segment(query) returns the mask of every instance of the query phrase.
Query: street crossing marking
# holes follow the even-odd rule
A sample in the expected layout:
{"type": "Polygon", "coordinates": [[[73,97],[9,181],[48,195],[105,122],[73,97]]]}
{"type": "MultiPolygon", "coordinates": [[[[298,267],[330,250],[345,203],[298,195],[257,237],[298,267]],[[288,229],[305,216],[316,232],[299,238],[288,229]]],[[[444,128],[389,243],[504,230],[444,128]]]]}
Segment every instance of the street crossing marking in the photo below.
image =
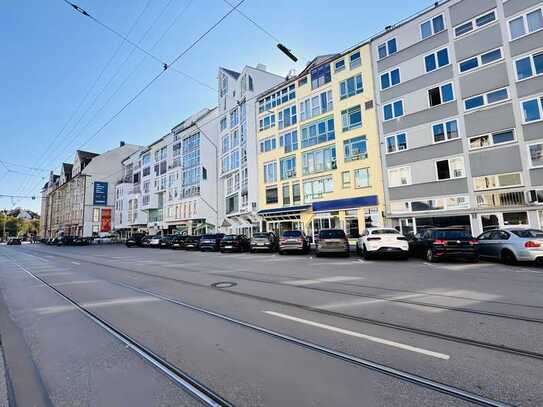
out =
{"type": "MultiPolygon", "coordinates": [[[[84,303],[80,304],[84,308],[96,308],[120,305],[133,304],[137,303],[154,302],[161,301],[160,299],[149,296],[144,297],[132,297],[101,301],[84,303]]],[[[53,306],[36,308],[35,311],[42,315],[53,314],[76,309],[73,305],[62,305],[58,306],[53,306]]]]}
{"type": "Polygon", "coordinates": [[[412,294],[408,295],[390,297],[381,299],[363,300],[349,301],[339,302],[321,305],[316,307],[318,308],[327,310],[331,310],[339,308],[343,308],[361,305],[366,305],[384,302],[394,300],[400,300],[419,297],[425,296],[425,294],[412,294]]]}
{"type": "Polygon", "coordinates": [[[262,311],[266,314],[289,320],[303,324],[312,326],[347,335],[393,347],[441,359],[446,360],[450,359],[449,355],[428,350],[401,343],[388,340],[340,328],[303,319],[280,313],[272,311],[262,311]]]}

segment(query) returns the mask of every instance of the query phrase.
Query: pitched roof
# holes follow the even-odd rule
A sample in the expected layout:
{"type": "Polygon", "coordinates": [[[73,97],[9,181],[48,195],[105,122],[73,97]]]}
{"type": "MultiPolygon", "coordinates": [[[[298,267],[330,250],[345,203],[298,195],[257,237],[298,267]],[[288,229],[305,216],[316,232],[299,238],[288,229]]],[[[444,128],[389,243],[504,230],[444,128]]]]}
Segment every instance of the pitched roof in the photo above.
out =
{"type": "Polygon", "coordinates": [[[69,163],[64,163],[62,164],[63,168],[63,171],[65,175],[69,175],[71,176],[73,165],[69,163]]]}
{"type": "Polygon", "coordinates": [[[342,54],[338,53],[333,53],[335,54],[329,54],[321,55],[316,57],[311,61],[310,61],[304,69],[297,77],[299,77],[305,74],[309,71],[314,67],[318,66],[323,63],[327,61],[335,58],[340,56],[342,54]]]}
{"type": "Polygon", "coordinates": [[[80,150],[77,150],[76,153],[81,161],[85,160],[86,159],[91,159],[99,155],[100,154],[89,152],[84,151],[80,150]]]}
{"type": "Polygon", "coordinates": [[[239,78],[240,74],[241,73],[225,68],[221,67],[220,69],[224,71],[226,73],[233,77],[233,78],[237,80],[239,78]]]}

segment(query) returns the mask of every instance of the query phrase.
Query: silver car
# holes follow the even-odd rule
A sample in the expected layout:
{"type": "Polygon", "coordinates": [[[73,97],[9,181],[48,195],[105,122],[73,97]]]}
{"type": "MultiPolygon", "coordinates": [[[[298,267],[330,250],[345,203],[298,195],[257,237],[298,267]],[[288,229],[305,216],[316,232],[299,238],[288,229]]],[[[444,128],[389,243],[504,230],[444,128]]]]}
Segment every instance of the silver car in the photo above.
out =
{"type": "Polygon", "coordinates": [[[531,261],[539,262],[543,261],[543,231],[535,229],[519,228],[503,228],[485,232],[478,237],[479,243],[478,248],[480,257],[495,259],[503,262],[507,264],[513,264],[520,261],[531,261]]]}

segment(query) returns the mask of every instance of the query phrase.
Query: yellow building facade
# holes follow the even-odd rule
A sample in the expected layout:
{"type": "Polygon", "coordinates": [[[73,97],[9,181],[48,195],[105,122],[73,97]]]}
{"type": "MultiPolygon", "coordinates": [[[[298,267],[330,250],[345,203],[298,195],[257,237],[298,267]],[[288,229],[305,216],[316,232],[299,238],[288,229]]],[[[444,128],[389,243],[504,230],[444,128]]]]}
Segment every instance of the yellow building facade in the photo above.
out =
{"type": "Polygon", "coordinates": [[[260,95],[257,100],[256,110],[257,114],[259,209],[263,229],[280,233],[286,230],[300,229],[313,238],[317,235],[319,230],[327,228],[340,228],[345,230],[349,237],[356,238],[366,227],[383,225],[384,197],[376,109],[373,98],[374,88],[369,44],[364,44],[346,53],[316,57],[302,72],[260,95]]]}

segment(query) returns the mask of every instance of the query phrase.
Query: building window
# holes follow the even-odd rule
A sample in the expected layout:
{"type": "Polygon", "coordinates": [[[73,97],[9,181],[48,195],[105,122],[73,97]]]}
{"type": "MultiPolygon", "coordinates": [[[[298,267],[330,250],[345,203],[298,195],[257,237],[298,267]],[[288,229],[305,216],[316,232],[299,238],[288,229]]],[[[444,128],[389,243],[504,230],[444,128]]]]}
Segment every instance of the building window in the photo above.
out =
{"type": "Polygon", "coordinates": [[[340,82],[340,98],[342,100],[355,95],[363,92],[363,79],[361,74],[360,74],[340,82]]]}
{"type": "Polygon", "coordinates": [[[362,159],[366,159],[368,157],[367,150],[367,140],[366,136],[360,136],[344,141],[344,151],[345,161],[353,161],[362,159]]]}
{"type": "Polygon", "coordinates": [[[397,52],[397,46],[396,39],[392,38],[383,43],[378,46],[378,53],[379,59],[382,59],[388,56],[397,52]]]}
{"type": "Polygon", "coordinates": [[[531,167],[542,167],[543,165],[543,143],[535,143],[528,146],[530,159],[531,167]]]}
{"type": "Polygon", "coordinates": [[[349,171],[345,171],[341,173],[342,177],[342,188],[345,189],[349,189],[351,186],[351,172],[349,171]]]}
{"type": "Polygon", "coordinates": [[[297,130],[292,130],[292,131],[285,133],[281,134],[279,140],[280,146],[284,147],[284,152],[287,153],[294,151],[298,149],[298,145],[297,130]]]}
{"type": "Polygon", "coordinates": [[[341,112],[342,122],[342,131],[344,132],[361,127],[362,125],[362,116],[360,104],[356,106],[352,107],[341,112]]]}
{"type": "Polygon", "coordinates": [[[494,104],[509,99],[508,89],[506,88],[493,91],[480,95],[468,98],[464,100],[464,106],[466,111],[475,109],[494,104]]]}
{"type": "Polygon", "coordinates": [[[410,167],[399,167],[397,168],[393,168],[388,170],[389,184],[390,187],[402,186],[411,184],[411,176],[410,167]]]}
{"type": "Polygon", "coordinates": [[[292,188],[293,204],[299,204],[301,201],[301,195],[300,184],[298,183],[294,183],[293,185],[292,183],[292,188]]]}
{"type": "Polygon", "coordinates": [[[444,48],[424,57],[425,67],[425,71],[428,73],[448,65],[450,64],[448,53],[448,48],[444,48]]]}
{"type": "Polygon", "coordinates": [[[526,79],[543,74],[543,52],[539,52],[522,58],[515,61],[515,65],[516,73],[517,80],[521,80],[526,79]]]}
{"type": "Polygon", "coordinates": [[[515,18],[509,21],[509,27],[511,41],[521,37],[540,30],[543,29],[543,19],[542,8],[538,8],[525,14],[515,18]]]}
{"type": "Polygon", "coordinates": [[[259,100],[259,113],[262,113],[278,106],[296,98],[295,85],[296,84],[292,84],[264,98],[259,100]]]}
{"type": "Polygon", "coordinates": [[[386,137],[386,145],[387,153],[393,153],[405,150],[408,148],[407,143],[407,137],[406,133],[401,133],[386,137]]]}
{"type": "Polygon", "coordinates": [[[335,146],[331,146],[322,149],[310,151],[303,154],[302,159],[302,172],[303,176],[330,170],[337,168],[336,161],[336,150],[335,146]]]}
{"type": "Polygon", "coordinates": [[[521,102],[521,106],[523,114],[523,122],[528,123],[538,121],[543,119],[543,96],[533,99],[526,100],[521,102]]]}
{"type": "Polygon", "coordinates": [[[461,24],[455,27],[454,30],[455,37],[457,38],[478,29],[483,27],[495,21],[496,21],[496,10],[492,10],[471,20],[461,24]]]}
{"type": "Polygon", "coordinates": [[[520,173],[508,173],[506,174],[493,175],[477,177],[473,179],[474,187],[476,191],[493,189],[515,187],[523,185],[522,178],[520,173]]]}
{"type": "Polygon", "coordinates": [[[262,131],[271,128],[275,126],[275,114],[272,113],[267,115],[263,117],[259,120],[259,130],[262,131]]]}
{"type": "Polygon", "coordinates": [[[380,79],[381,86],[381,90],[384,90],[396,85],[400,83],[401,79],[400,78],[400,72],[399,68],[396,68],[388,72],[381,74],[380,79]]]}
{"type": "Polygon", "coordinates": [[[227,126],[227,120],[226,116],[222,118],[221,117],[220,124],[220,131],[222,131],[226,130],[227,126]]]}
{"type": "Polygon", "coordinates": [[[283,206],[284,205],[290,205],[290,191],[289,184],[283,184],[282,189],[283,206]]]}
{"type": "Polygon", "coordinates": [[[296,177],[296,159],[295,155],[290,157],[286,158],[280,160],[280,174],[281,180],[286,180],[291,178],[296,177]]]}
{"type": "Polygon", "coordinates": [[[470,71],[502,59],[503,57],[502,50],[503,49],[499,48],[470,58],[469,58],[462,61],[458,64],[459,68],[459,72],[462,73],[470,71]]]}
{"type": "Polygon", "coordinates": [[[456,158],[436,161],[436,165],[437,177],[438,180],[443,180],[460,178],[464,177],[464,163],[463,158],[459,157],[456,158]]]}
{"type": "Polygon", "coordinates": [[[438,15],[427,21],[423,22],[420,26],[421,39],[425,39],[442,31],[445,29],[445,24],[443,15],[438,15]]]}
{"type": "Polygon", "coordinates": [[[445,122],[432,125],[432,129],[433,139],[434,143],[438,143],[458,138],[459,137],[458,130],[458,123],[456,119],[450,120],[445,122]]]}
{"type": "Polygon", "coordinates": [[[296,105],[292,105],[292,106],[286,108],[282,110],[278,113],[278,123],[279,129],[282,129],[290,126],[297,123],[297,120],[296,105]]]}
{"type": "Polygon", "coordinates": [[[274,188],[267,188],[266,191],[266,204],[277,204],[278,202],[278,188],[276,187],[272,187],[274,188]]]}
{"type": "Polygon", "coordinates": [[[321,94],[313,96],[304,100],[300,104],[300,117],[301,121],[307,120],[324,113],[331,111],[333,107],[332,95],[332,91],[330,90],[321,93],[321,94]]]}
{"type": "Polygon", "coordinates": [[[360,51],[358,51],[350,55],[349,59],[350,61],[350,69],[353,69],[360,66],[361,64],[361,58],[360,51]]]}
{"type": "Polygon", "coordinates": [[[306,181],[303,183],[304,193],[304,202],[309,203],[322,198],[325,194],[333,192],[333,182],[332,177],[323,178],[314,180],[306,181]]]}
{"type": "Polygon", "coordinates": [[[334,66],[335,70],[336,73],[341,71],[345,69],[345,60],[343,59],[340,60],[335,62],[334,66]]]}
{"type": "Polygon", "coordinates": [[[299,87],[304,86],[306,85],[308,80],[306,75],[306,77],[303,78],[298,81],[298,85],[299,87]]]}
{"type": "Polygon", "coordinates": [[[269,183],[276,182],[277,180],[277,165],[275,161],[271,162],[269,162],[264,164],[264,181],[265,183],[269,183]]]}
{"type": "Polygon", "coordinates": [[[226,213],[228,214],[236,212],[238,212],[239,208],[239,199],[238,194],[235,194],[231,196],[226,198],[226,213]]]}
{"type": "Polygon", "coordinates": [[[472,136],[469,140],[471,150],[479,149],[496,145],[508,143],[515,141],[515,137],[514,130],[513,129],[491,133],[473,137],[472,136]]]}
{"type": "Polygon", "coordinates": [[[260,142],[260,152],[263,153],[271,151],[275,149],[276,147],[276,138],[274,137],[270,137],[265,139],[260,142]]]}
{"type": "Polygon", "coordinates": [[[454,100],[454,96],[453,87],[452,83],[448,83],[428,90],[429,102],[429,106],[432,107],[440,105],[454,100]]]}
{"type": "Polygon", "coordinates": [[[99,222],[100,220],[100,209],[98,208],[94,208],[93,211],[93,222],[99,222]]]}
{"type": "Polygon", "coordinates": [[[394,102],[386,104],[383,107],[383,113],[384,121],[390,120],[396,118],[403,116],[404,114],[403,100],[399,100],[394,102]]]}
{"type": "Polygon", "coordinates": [[[222,142],[222,153],[226,153],[230,148],[230,138],[228,134],[224,136],[223,135],[222,142]]]}
{"type": "Polygon", "coordinates": [[[316,89],[321,86],[327,83],[331,82],[331,69],[330,64],[326,64],[315,68],[310,71],[311,79],[312,89],[316,89]]]}
{"type": "Polygon", "coordinates": [[[302,134],[301,139],[302,148],[308,147],[329,141],[335,140],[334,121],[333,117],[329,117],[321,120],[307,125],[301,128],[301,132],[302,134]]]}
{"type": "Polygon", "coordinates": [[[354,172],[355,184],[355,188],[362,188],[369,187],[370,185],[370,181],[369,168],[363,168],[359,169],[356,169],[354,172]]]}

